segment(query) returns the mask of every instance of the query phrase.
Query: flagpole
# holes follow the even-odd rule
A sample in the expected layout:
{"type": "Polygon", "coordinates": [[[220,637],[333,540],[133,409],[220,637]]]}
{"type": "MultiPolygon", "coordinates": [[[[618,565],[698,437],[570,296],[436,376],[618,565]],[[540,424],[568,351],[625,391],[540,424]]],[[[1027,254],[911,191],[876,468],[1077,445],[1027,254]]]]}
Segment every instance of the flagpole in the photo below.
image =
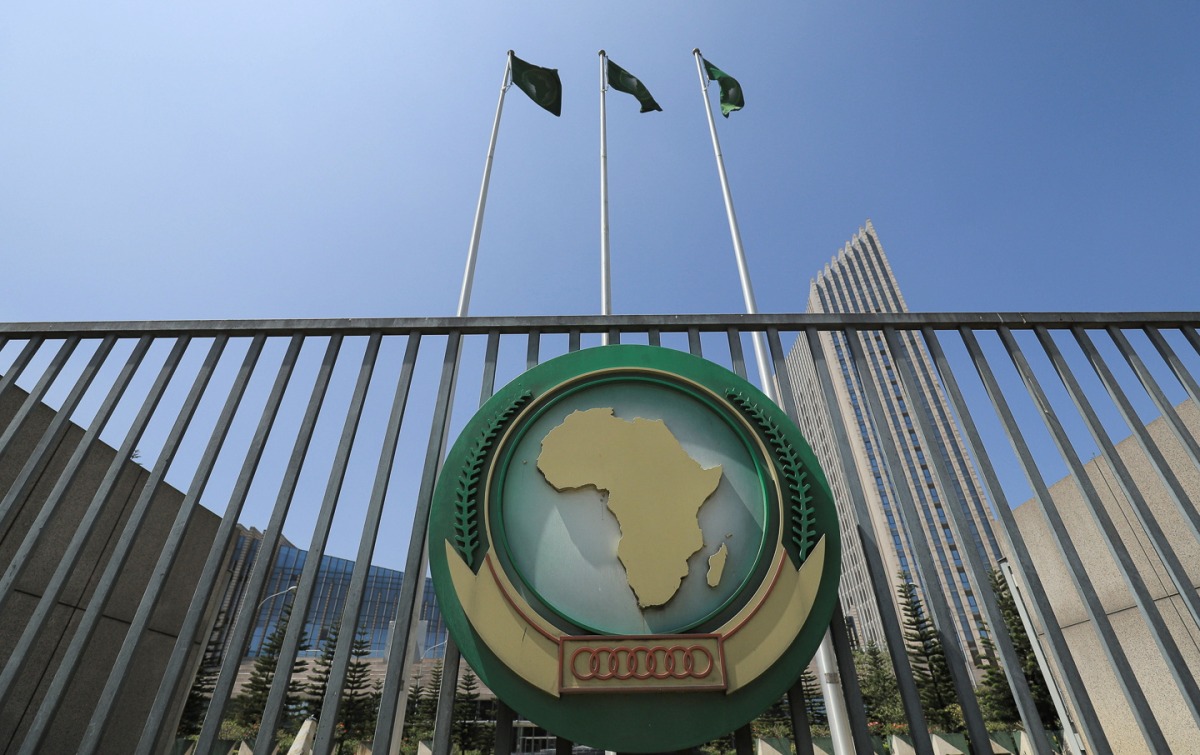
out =
{"type": "MultiPolygon", "coordinates": [[[[711,107],[707,95],[708,80],[703,67],[700,50],[696,47],[693,51],[701,84],[701,89],[723,195],[746,310],[748,314],[758,314],[738,224],[711,107]]],[[[765,336],[761,331],[754,331],[752,335],[757,364],[764,392],[774,400],[778,401],[774,378],[768,364],[765,336]]]]}
{"type": "Polygon", "coordinates": [[[489,183],[505,94],[510,85],[510,77],[514,52],[509,49],[493,127],[491,133],[477,208],[474,221],[457,313],[457,317],[465,317],[468,313],[478,249],[480,239],[489,183]]]}
{"type": "MultiPolygon", "coordinates": [[[[606,92],[607,88],[606,67],[606,54],[604,50],[599,50],[600,66],[600,213],[601,315],[608,315],[612,314],[611,295],[608,180],[607,159],[606,112],[606,92]]],[[[602,334],[602,344],[608,345],[609,339],[607,331],[602,334]]]]}
{"type": "MultiPolygon", "coordinates": [[[[832,644],[831,634],[827,629],[815,657],[827,714],[836,755],[848,755],[854,752],[849,719],[832,644]]],[[[758,314],[728,181],[708,94],[708,82],[700,50],[696,47],[693,52],[701,85],[701,90],[719,175],[747,314],[758,314]]],[[[754,331],[752,337],[763,392],[772,400],[779,404],[778,388],[773,372],[769,370],[765,337],[763,331],[754,331]]]]}
{"type": "MultiPolygon", "coordinates": [[[[509,87],[514,51],[510,49],[507,53],[506,63],[492,130],[490,136],[478,203],[474,221],[457,313],[457,317],[466,317],[468,313],[489,182],[505,95],[509,87]]],[[[458,362],[462,353],[462,341],[460,338],[453,368],[451,373],[445,420],[443,426],[440,453],[444,454],[447,448],[458,377],[458,362]]],[[[387,755],[400,755],[404,712],[402,708],[394,721],[387,755]]],[[[424,573],[428,563],[428,542],[422,554],[420,573],[424,573]]],[[[406,647],[400,665],[400,672],[404,673],[407,660],[408,651],[406,647]]],[[[403,688],[400,694],[408,694],[403,688]]]]}

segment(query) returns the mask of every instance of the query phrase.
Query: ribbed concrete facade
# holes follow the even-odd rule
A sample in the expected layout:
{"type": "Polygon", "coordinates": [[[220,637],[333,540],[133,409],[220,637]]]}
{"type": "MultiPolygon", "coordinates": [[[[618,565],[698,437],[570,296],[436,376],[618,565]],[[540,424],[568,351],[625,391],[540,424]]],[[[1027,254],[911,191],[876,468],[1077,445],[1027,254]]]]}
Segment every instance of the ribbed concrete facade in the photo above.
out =
{"type": "MultiPolygon", "coordinates": [[[[938,589],[948,596],[960,642],[973,658],[979,656],[982,619],[943,506],[943,501],[956,500],[971,514],[974,545],[988,563],[995,563],[1001,556],[993,531],[988,505],[925,346],[908,333],[899,334],[922,386],[913,408],[904,397],[882,332],[864,332],[859,335],[873,380],[862,382],[850,369],[850,354],[843,334],[824,332],[819,336],[831,363],[841,366],[834,385],[856,470],[873,521],[863,524],[872,528],[893,584],[900,572],[908,573],[923,591],[932,587],[921,582],[906,527],[922,526],[935,544],[938,589]],[[864,390],[872,390],[872,381],[881,388],[880,400],[888,412],[883,426],[869,426],[864,390]],[[897,484],[906,486],[915,500],[921,522],[904,523],[895,498],[897,484]],[[939,453],[953,474],[949,491],[936,486],[925,453],[939,453]],[[880,445],[880,432],[895,441],[904,469],[888,473],[880,445]],[[922,447],[911,411],[924,412],[937,432],[928,449],[922,447]]],[[[815,313],[872,313],[909,311],[873,227],[869,221],[811,282],[807,311],[815,313]]],[[[822,399],[807,343],[800,338],[786,359],[801,415],[801,427],[828,475],[843,523],[856,522],[848,503],[848,485],[830,427],[831,417],[822,399]]],[[[848,547],[844,548],[841,596],[848,619],[852,620],[860,641],[885,644],[858,537],[844,528],[848,547]]]]}

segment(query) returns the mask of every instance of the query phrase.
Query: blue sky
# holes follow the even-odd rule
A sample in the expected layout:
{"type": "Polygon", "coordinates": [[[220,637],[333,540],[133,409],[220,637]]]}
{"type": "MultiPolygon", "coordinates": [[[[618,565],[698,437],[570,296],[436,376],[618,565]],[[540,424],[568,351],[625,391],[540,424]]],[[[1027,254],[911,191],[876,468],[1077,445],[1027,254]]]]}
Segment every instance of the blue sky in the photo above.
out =
{"type": "MultiPolygon", "coordinates": [[[[1152,4],[881,2],[639,3],[465,3],[452,0],[424,6],[397,2],[6,4],[0,19],[0,321],[445,316],[455,313],[487,144],[508,48],[529,62],[559,69],[564,86],[562,118],[551,117],[513,88],[505,103],[471,309],[477,315],[592,314],[599,312],[598,49],[643,80],[665,111],[640,115],[634,98],[611,92],[608,124],[615,313],[740,312],[743,306],[691,48],[741,80],[748,105],[718,125],[760,312],[803,312],[810,278],[871,217],[912,311],[1196,311],[1200,258],[1192,249],[1200,191],[1200,5],[1178,2],[1152,4]]],[[[361,506],[374,464],[355,458],[350,497],[361,506]]],[[[336,555],[352,556],[358,528],[352,518],[335,540],[336,555]]],[[[268,480],[246,516],[261,527],[272,499],[268,480]]],[[[420,430],[404,435],[404,454],[420,459],[426,439],[420,430]]],[[[330,449],[340,428],[340,406],[321,422],[330,449]]],[[[416,470],[394,489],[397,500],[413,499],[416,470]]],[[[325,468],[314,464],[307,490],[321,491],[325,468]]],[[[1001,473],[1015,481],[1014,504],[1027,498],[1012,467],[1001,473]]],[[[149,457],[166,428],[152,431],[142,445],[149,457]]],[[[218,469],[227,486],[236,472],[236,458],[218,469]]],[[[297,419],[307,389],[290,398],[297,419]]],[[[268,450],[281,465],[288,448],[268,450]]],[[[315,501],[297,508],[315,517],[315,501]]]]}
{"type": "Polygon", "coordinates": [[[562,118],[549,117],[513,88],[505,104],[471,313],[484,315],[598,313],[598,48],[645,81],[665,112],[639,115],[634,99],[615,92],[608,101],[614,308],[617,313],[737,312],[742,306],[691,50],[695,46],[743,83],[748,107],[718,125],[761,312],[801,311],[810,277],[869,217],[874,221],[912,310],[1190,310],[1200,261],[1189,248],[1200,185],[1200,56],[1194,45],[1200,10],[1195,4],[762,2],[741,6],[687,2],[633,4],[331,3],[76,4],[23,2],[0,9],[0,249],[8,269],[0,284],[0,319],[9,321],[114,319],[450,315],[454,312],[506,49],[560,72],[565,88],[562,118]]]}

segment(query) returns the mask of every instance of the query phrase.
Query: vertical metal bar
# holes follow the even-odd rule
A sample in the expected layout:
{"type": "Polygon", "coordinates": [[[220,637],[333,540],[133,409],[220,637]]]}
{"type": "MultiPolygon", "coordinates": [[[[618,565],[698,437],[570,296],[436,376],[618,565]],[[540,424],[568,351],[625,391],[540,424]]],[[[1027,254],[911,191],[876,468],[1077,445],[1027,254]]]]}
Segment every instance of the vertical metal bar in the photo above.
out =
{"type": "MultiPolygon", "coordinates": [[[[291,608],[292,613],[298,620],[289,622],[280,648],[277,670],[272,680],[259,729],[260,733],[274,733],[279,727],[291,675],[279,670],[290,670],[295,662],[319,571],[345,478],[350,455],[352,451],[382,339],[380,332],[370,334],[363,356],[358,377],[347,411],[343,429],[330,471],[325,491],[291,608]]],[[[269,755],[273,737],[260,735],[255,744],[254,755],[269,755]]],[[[350,634],[342,641],[352,643],[356,635],[350,634]]]]}
{"type": "Polygon", "coordinates": [[[863,699],[855,664],[853,650],[850,645],[840,598],[835,605],[834,614],[829,631],[833,643],[839,676],[843,689],[856,751],[861,752],[870,752],[872,744],[865,707],[861,704],[863,699]]]}
{"type": "MultiPolygon", "coordinates": [[[[433,750],[434,755],[449,755],[451,748],[451,731],[456,713],[454,707],[461,663],[460,651],[452,637],[445,640],[445,651],[443,659],[443,671],[436,712],[434,731],[433,750]]],[[[479,403],[481,407],[490,399],[494,391],[495,367],[498,349],[498,334],[493,332],[489,337],[485,357],[485,369],[482,377],[479,403]]]]}
{"type": "MultiPolygon", "coordinates": [[[[1007,632],[1002,614],[979,551],[973,546],[969,524],[970,516],[958,498],[950,494],[951,473],[942,454],[936,453],[929,439],[937,436],[927,412],[910,410],[910,415],[915,415],[922,447],[927,449],[926,458],[932,461],[934,480],[943,493],[941,497],[942,507],[948,514],[953,536],[958,544],[961,557],[965,560],[971,585],[991,634],[1014,693],[1014,698],[1027,732],[1031,732],[1031,743],[1038,755],[1048,755],[1051,751],[1050,743],[1042,733],[1045,728],[1034,703],[1018,657],[1007,632]]],[[[895,363],[900,367],[899,376],[909,407],[915,407],[914,397],[918,392],[918,379],[907,349],[901,343],[894,329],[885,327],[884,334],[895,363]]]]}
{"type": "MultiPolygon", "coordinates": [[[[386,670],[373,746],[373,751],[386,755],[392,751],[393,727],[402,728],[404,713],[398,706],[413,620],[419,598],[423,595],[424,573],[423,565],[432,496],[443,454],[453,386],[456,379],[461,332],[453,331],[449,334],[420,486],[415,506],[413,522],[399,604],[389,647],[390,662],[386,670]]],[[[530,334],[530,350],[535,352],[537,340],[535,334],[530,334]]]]}
{"type": "MultiPolygon", "coordinates": [[[[246,452],[245,458],[200,576],[159,687],[149,712],[135,755],[152,755],[160,732],[165,727],[167,713],[183,682],[182,675],[218,577],[248,493],[304,341],[303,335],[295,335],[291,339],[265,404],[258,424],[246,452]]],[[[240,647],[231,652],[240,655],[240,647]]]]}
{"type": "MultiPolygon", "coordinates": [[[[1054,433],[1063,445],[1059,451],[1066,456],[1070,452],[1069,464],[1088,508],[1150,632],[1196,723],[1200,728],[1200,689],[1138,571],[1137,567],[1082,463],[1070,449],[1069,441],[1060,426],[1054,433]]],[[[1154,518],[1152,513],[1085,394],[1047,330],[1037,326],[1035,332],[1105,459],[1116,476],[1118,484],[1150,538],[1171,578],[1181,593],[1191,593],[1188,609],[1194,608],[1197,600],[1190,581],[1154,518]]],[[[1074,331],[1077,338],[1087,336],[1077,326],[1074,331]]]]}
{"type": "Polygon", "coordinates": [[[80,755],[93,755],[98,749],[114,705],[121,691],[131,662],[168,579],[185,536],[191,517],[206,487],[217,459],[265,343],[265,336],[260,335],[253,338],[205,449],[185,498],[181,504],[145,591],[100,697],[80,746],[80,755]]]}
{"type": "Polygon", "coordinates": [[[579,329],[570,329],[568,339],[569,342],[568,349],[571,353],[580,350],[581,346],[581,337],[579,329]]]}
{"type": "MultiPolygon", "coordinates": [[[[1036,630],[1031,621],[1026,607],[1027,603],[1020,586],[1016,581],[1011,565],[1005,560],[1000,560],[999,571],[1011,595],[1025,633],[1030,640],[1030,646],[1034,654],[1037,666],[1044,679],[1052,681],[1053,677],[1040,642],[1036,641],[1036,630]]],[[[1065,745],[1073,755],[1083,755],[1083,744],[1078,734],[1070,724],[1069,711],[1055,683],[1047,683],[1047,689],[1056,712],[1064,728],[1064,737],[1065,745]]]]}
{"type": "Polygon", "coordinates": [[[1180,329],[1184,336],[1198,353],[1200,355],[1200,335],[1197,334],[1195,327],[1191,326],[1181,326],[1180,329]]]}
{"type": "Polygon", "coordinates": [[[456,644],[452,638],[448,638],[445,644],[445,653],[443,659],[443,671],[438,692],[432,751],[435,755],[450,755],[452,726],[455,713],[454,708],[461,657],[456,644]]]}
{"type": "Polygon", "coordinates": [[[648,344],[652,346],[661,346],[661,339],[660,330],[656,328],[651,328],[648,333],[648,344]]]}
{"type": "MultiPolygon", "coordinates": [[[[24,755],[37,755],[42,739],[61,705],[68,686],[93,635],[106,605],[126,564],[151,503],[175,457],[227,344],[229,336],[222,334],[215,338],[168,435],[139,497],[131,511],[65,653],[28,731],[20,751],[24,755]]],[[[69,551],[62,562],[73,568],[78,559],[78,553],[69,551]]]]}
{"type": "MultiPolygon", "coordinates": [[[[1200,386],[1179,358],[1175,351],[1167,342],[1156,328],[1144,328],[1148,336],[1194,403],[1200,404],[1200,386]]],[[[1130,364],[1138,374],[1144,384],[1147,383],[1158,386],[1151,376],[1148,381],[1143,375],[1149,376],[1141,360],[1136,358],[1136,353],[1131,348],[1128,353],[1133,355],[1134,359],[1130,364]]],[[[1193,329],[1180,327],[1180,332],[1185,335],[1195,348],[1200,353],[1200,340],[1193,329]]],[[[1195,440],[1190,438],[1190,434],[1185,431],[1182,433],[1192,441],[1188,448],[1194,457],[1199,455],[1195,448],[1195,440]]],[[[1117,329],[1110,326],[1109,331],[1110,335],[1121,332],[1117,329]]],[[[1162,394],[1162,404],[1171,407],[1170,403],[1162,394]]],[[[1173,428],[1178,420],[1177,415],[1172,423],[1173,428]]],[[[1183,430],[1182,422],[1178,429],[1183,430]]],[[[1127,354],[1126,359],[1131,360],[1127,354]]],[[[1170,414],[1174,416],[1173,410],[1170,414]]]]}
{"type": "Polygon", "coordinates": [[[814,755],[814,745],[805,706],[805,698],[799,681],[787,692],[789,718],[797,755],[814,755]]]}
{"type": "MultiPolygon", "coordinates": [[[[953,619],[947,599],[939,587],[940,581],[932,550],[911,490],[903,483],[904,469],[896,443],[889,433],[880,431],[877,435],[891,477],[894,481],[893,489],[902,519],[912,541],[918,574],[935,629],[941,637],[941,642],[954,688],[963,712],[971,742],[971,753],[990,753],[989,738],[974,694],[972,680],[967,672],[967,663],[955,636],[953,619]]],[[[856,328],[847,328],[846,332],[851,354],[851,360],[864,384],[869,380],[872,386],[863,391],[868,404],[868,414],[875,419],[876,426],[881,427],[887,414],[880,397],[882,389],[873,370],[859,368],[868,365],[856,328]]],[[[898,355],[892,354],[893,362],[898,355]]]]}
{"type": "Polygon", "coordinates": [[[734,735],[735,751],[737,755],[753,755],[754,751],[753,736],[749,723],[735,730],[734,735]]]}
{"type": "Polygon", "coordinates": [[[0,434],[0,457],[6,453],[9,445],[19,429],[24,423],[32,409],[41,402],[49,388],[57,377],[77,347],[80,341],[80,337],[74,336],[65,341],[9,423],[3,434],[0,434]]]}
{"type": "MultiPolygon", "coordinates": [[[[1053,538],[1068,567],[1069,574],[1093,624],[1105,654],[1116,671],[1117,681],[1150,748],[1155,752],[1168,752],[1169,748],[1114,630],[1075,546],[1039,471],[1034,468],[1027,471],[1037,497],[1053,538]]],[[[998,333],[1055,443],[1076,480],[1084,499],[1095,500],[1095,495],[1050,404],[1013,336],[1007,328],[1000,327],[998,333]]]]}
{"type": "MultiPolygon", "coordinates": [[[[851,745],[861,750],[863,746],[869,747],[869,735],[865,713],[860,709],[861,695],[843,623],[840,638],[834,638],[835,627],[828,628],[816,654],[820,688],[826,703],[826,709],[835,749],[848,750],[851,745]],[[837,645],[840,639],[844,658],[837,658],[837,645]],[[843,683],[847,677],[849,685],[843,683]]],[[[770,354],[779,385],[770,387],[776,399],[793,422],[798,421],[798,410],[785,363],[778,330],[770,327],[767,332],[770,354]]],[[[772,379],[768,373],[762,376],[764,380],[772,379]]]]}
{"type": "MultiPolygon", "coordinates": [[[[11,572],[14,576],[23,568],[29,553],[39,539],[48,520],[59,504],[62,494],[78,473],[82,460],[110,417],[112,412],[149,347],[151,339],[143,338],[138,342],[93,419],[88,431],[80,441],[46,501],[39,509],[35,522],[29,528],[26,541],[12,558],[6,570],[6,576],[0,583],[0,608],[7,599],[12,585],[7,575],[11,572]]],[[[0,503],[0,529],[13,512],[18,502],[24,500],[58,446],[70,423],[71,415],[114,346],[116,338],[110,335],[103,340],[62,406],[55,412],[48,426],[0,503]]]]}
{"type": "Polygon", "coordinates": [[[41,335],[30,338],[4,374],[0,376],[0,400],[21,375],[45,340],[41,335]]]}
{"type": "Polygon", "coordinates": [[[694,327],[690,327],[687,332],[688,332],[689,351],[692,355],[703,357],[700,335],[698,329],[694,327]]]}
{"type": "Polygon", "coordinates": [[[494,744],[495,755],[511,755],[514,742],[514,731],[515,711],[502,701],[497,698],[496,705],[496,724],[494,744]]]}
{"type": "Polygon", "coordinates": [[[539,358],[540,332],[535,329],[529,331],[526,360],[526,369],[531,369],[538,364],[539,358]]]}
{"type": "MultiPolygon", "coordinates": [[[[367,578],[377,539],[384,505],[390,482],[420,342],[419,333],[409,334],[400,374],[398,378],[374,480],[340,624],[343,631],[356,632],[367,578]]],[[[351,656],[351,643],[339,643],[332,661],[322,711],[337,711],[351,656]]],[[[325,715],[319,719],[313,752],[326,753],[332,750],[336,717],[325,715]]]]}
{"type": "Polygon", "coordinates": [[[621,341],[621,331],[616,328],[611,328],[607,333],[607,343],[603,345],[614,344],[619,344],[621,341]]]}
{"type": "MultiPolygon", "coordinates": [[[[832,365],[828,361],[817,330],[807,329],[805,333],[814,362],[814,371],[818,377],[824,401],[831,415],[831,428],[851,497],[851,502],[874,596],[878,607],[881,622],[906,717],[912,732],[928,731],[928,727],[921,707],[919,694],[908,659],[903,632],[893,606],[889,577],[876,540],[860,477],[857,472],[845,426],[841,406],[834,391],[832,365]]],[[[933,755],[932,743],[926,737],[913,737],[913,745],[918,755],[933,755]]],[[[780,375],[780,379],[786,381],[789,373],[785,370],[780,375]]],[[[789,385],[781,393],[790,396],[791,390],[789,385]]]]}
{"type": "MultiPolygon", "coordinates": [[[[284,522],[291,504],[343,339],[339,332],[329,336],[328,344],[316,377],[305,412],[296,433],[296,439],[278,490],[278,494],[245,589],[245,605],[250,610],[242,610],[237,617],[229,636],[229,652],[224,659],[197,742],[196,752],[207,753],[212,749],[237,676],[237,671],[258,614],[257,603],[263,596],[263,589],[273,569],[284,522]]],[[[291,675],[290,666],[276,666],[275,674],[291,675]]],[[[264,732],[269,739],[274,732],[264,732]]],[[[304,622],[302,614],[295,619],[304,622]]],[[[316,559],[320,554],[309,554],[316,559]]]]}
{"type": "MultiPolygon", "coordinates": [[[[1024,540],[987,452],[937,338],[931,329],[925,328],[923,334],[958,415],[972,453],[981,471],[985,486],[999,516],[1006,552],[1013,556],[1033,607],[1036,618],[1049,640],[1051,653],[1062,674],[1068,692],[1091,751],[1103,755],[1111,755],[1112,750],[1099,723],[1099,717],[1087,692],[1024,540]]],[[[1035,494],[1041,489],[1048,501],[1048,492],[1010,406],[974,334],[969,328],[963,327],[958,331],[1022,468],[1035,494]]],[[[1030,642],[1037,645],[1037,637],[1030,636],[1030,642]]],[[[1054,684],[1053,678],[1046,678],[1047,684],[1054,684]]]]}
{"type": "MultiPolygon", "coordinates": [[[[176,369],[190,340],[183,336],[177,342],[160,372],[131,427],[121,447],[115,455],[103,479],[64,553],[64,557],[49,580],[40,600],[0,675],[0,706],[8,698],[15,680],[20,676],[31,650],[71,575],[76,560],[90,536],[122,473],[134,448],[176,369]]],[[[39,533],[31,532],[26,538],[36,538],[39,533]]]]}
{"type": "Polygon", "coordinates": [[[732,367],[734,372],[743,379],[747,379],[744,357],[740,336],[740,332],[735,328],[728,328],[727,333],[732,367]]]}
{"type": "MultiPolygon", "coordinates": [[[[484,369],[482,379],[479,403],[481,407],[494,394],[495,377],[497,369],[498,352],[500,336],[498,331],[491,331],[488,335],[485,352],[484,369]]],[[[576,339],[574,350],[578,350],[578,338],[576,339]]],[[[572,331],[577,337],[578,331],[572,331]]]]}

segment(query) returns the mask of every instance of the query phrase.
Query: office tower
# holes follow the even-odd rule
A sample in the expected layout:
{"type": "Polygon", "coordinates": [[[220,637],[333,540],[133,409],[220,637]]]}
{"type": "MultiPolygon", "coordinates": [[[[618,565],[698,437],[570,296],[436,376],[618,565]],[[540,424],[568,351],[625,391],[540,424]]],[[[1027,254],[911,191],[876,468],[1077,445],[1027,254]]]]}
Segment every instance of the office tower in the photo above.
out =
{"type": "MultiPolygon", "coordinates": [[[[859,367],[875,377],[864,382],[852,373],[848,348],[843,333],[823,332],[819,336],[830,365],[835,369],[834,386],[858,476],[870,511],[873,531],[894,588],[898,573],[908,574],[919,590],[942,589],[955,616],[955,631],[963,648],[975,659],[981,655],[980,639],[986,631],[942,502],[953,497],[971,514],[973,544],[987,563],[996,563],[1001,555],[994,533],[986,500],[927,350],[919,338],[909,333],[899,334],[921,385],[911,407],[905,398],[882,332],[870,331],[858,334],[868,363],[859,367]],[[911,539],[904,526],[895,493],[897,485],[906,485],[916,503],[922,526],[933,544],[939,585],[919,584],[911,539]],[[872,390],[872,381],[882,387],[881,403],[887,411],[882,425],[870,426],[864,390],[872,390]],[[939,453],[951,472],[950,491],[936,486],[925,454],[939,453]],[[903,468],[888,474],[878,433],[886,433],[897,445],[903,468]],[[928,449],[921,446],[912,412],[923,412],[937,432],[928,449]]],[[[847,483],[833,438],[830,413],[824,403],[806,340],[802,335],[786,360],[798,406],[801,427],[828,476],[843,524],[844,548],[841,596],[848,623],[859,642],[885,643],[859,540],[850,525],[856,521],[849,502],[847,483]]],[[[814,313],[900,313],[908,310],[870,220],[811,282],[807,311],[814,313]]]]}

